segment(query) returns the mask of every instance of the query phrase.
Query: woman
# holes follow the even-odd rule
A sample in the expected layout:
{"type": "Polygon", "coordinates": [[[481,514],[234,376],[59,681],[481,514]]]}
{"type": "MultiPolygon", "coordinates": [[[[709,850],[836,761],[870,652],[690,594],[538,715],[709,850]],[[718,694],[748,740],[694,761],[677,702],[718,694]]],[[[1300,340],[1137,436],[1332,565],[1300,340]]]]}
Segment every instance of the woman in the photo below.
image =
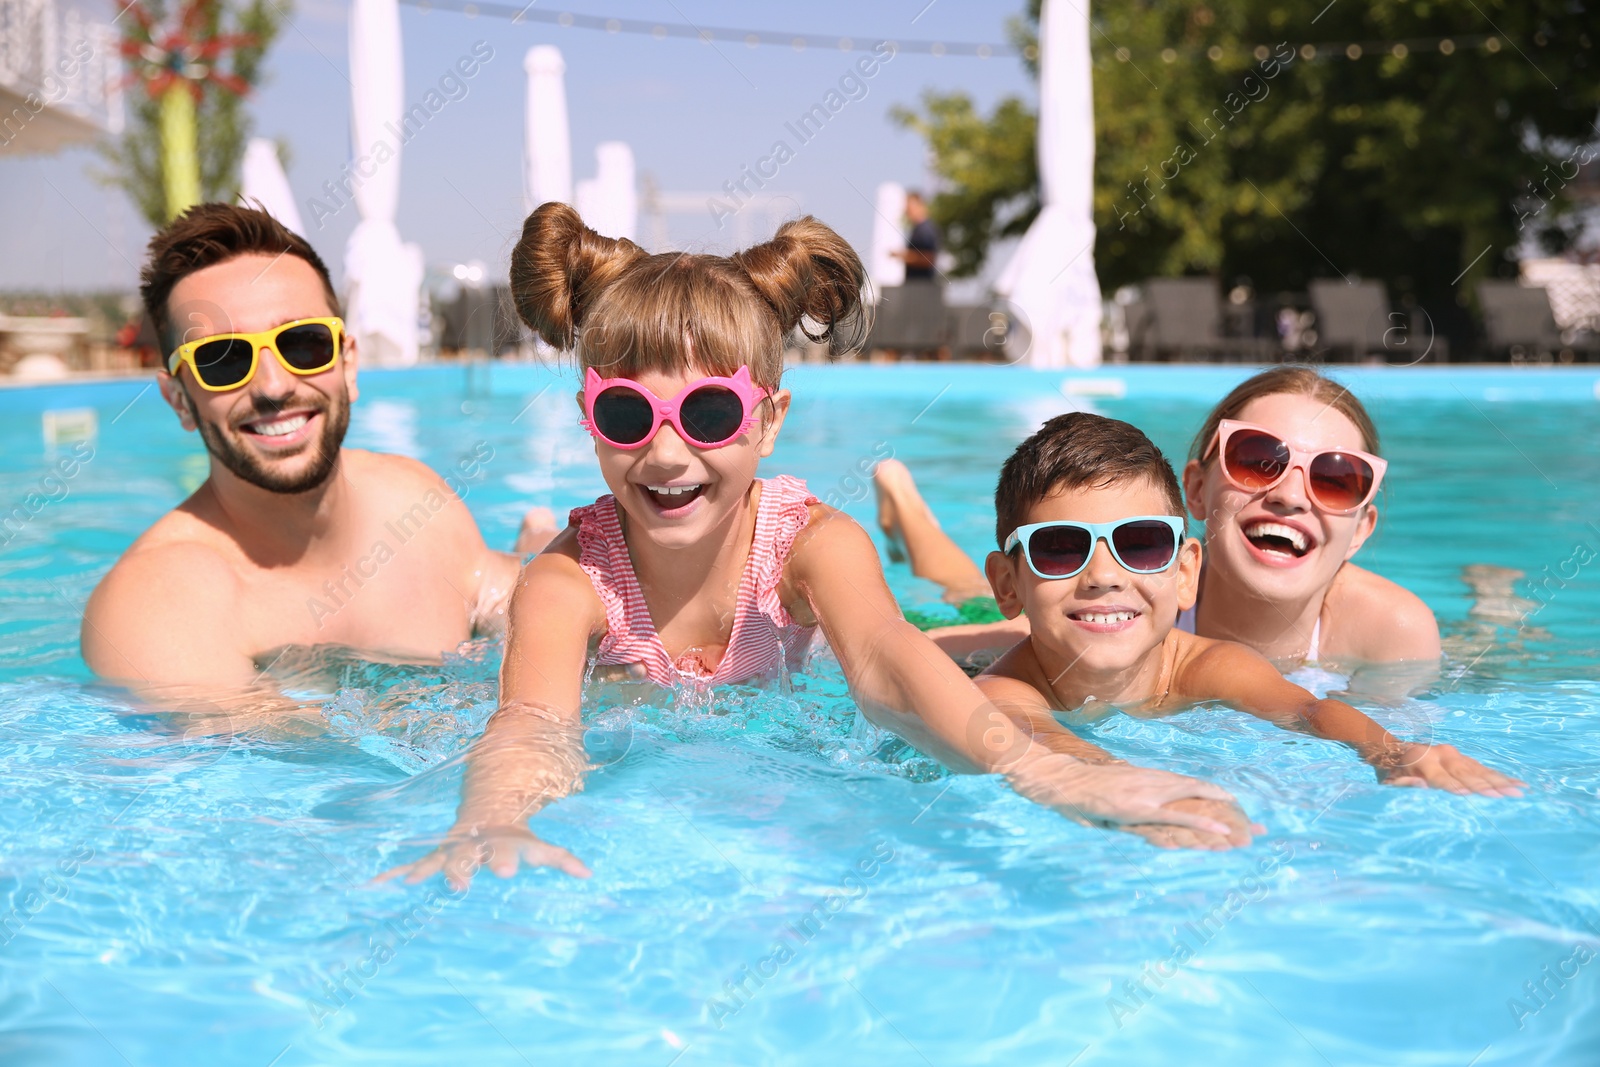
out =
{"type": "MultiPolygon", "coordinates": [[[[1348,390],[1309,367],[1286,366],[1269,369],[1240,384],[1211,411],[1195,439],[1182,478],[1191,515],[1205,523],[1206,560],[1197,604],[1178,624],[1203,636],[1242,642],[1284,666],[1319,661],[1383,663],[1438,660],[1440,631],[1429,607],[1405,588],[1349,562],[1377,527],[1377,497],[1386,464],[1379,456],[1378,434],[1362,404],[1348,390]]],[[[979,614],[988,589],[982,571],[941,531],[902,464],[888,460],[878,468],[879,521],[895,552],[903,545],[916,575],[940,583],[966,619],[979,614]]],[[[1027,632],[1025,619],[937,628],[929,635],[958,660],[1008,647],[1027,632]]]]}

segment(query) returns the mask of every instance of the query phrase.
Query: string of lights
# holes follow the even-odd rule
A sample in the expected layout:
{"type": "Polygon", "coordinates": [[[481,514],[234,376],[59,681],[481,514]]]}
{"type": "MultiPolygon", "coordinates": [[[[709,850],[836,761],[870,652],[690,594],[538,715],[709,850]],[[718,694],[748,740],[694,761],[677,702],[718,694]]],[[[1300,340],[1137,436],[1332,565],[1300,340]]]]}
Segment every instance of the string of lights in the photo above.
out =
{"type": "MultiPolygon", "coordinates": [[[[1364,57],[1391,56],[1402,59],[1414,53],[1436,53],[1447,56],[1463,51],[1478,49],[1491,53],[1498,53],[1503,46],[1501,38],[1491,35],[1469,35],[1450,37],[1416,38],[1403,40],[1306,43],[1295,47],[1300,60],[1360,59],[1364,57]]],[[[1203,57],[1213,62],[1220,62],[1226,58],[1250,55],[1257,60],[1265,60],[1275,50],[1267,45],[1225,47],[1220,45],[1213,45],[1206,48],[1179,49],[1163,48],[1158,55],[1163,62],[1173,63],[1182,58],[1193,59],[1203,57]]],[[[1128,62],[1132,57],[1127,49],[1117,47],[1112,54],[1117,61],[1128,62]]]]}
{"type": "MultiPolygon", "coordinates": [[[[871,51],[886,39],[662,22],[537,9],[532,2],[524,6],[469,0],[398,0],[425,13],[432,10],[454,11],[472,18],[480,15],[507,19],[514,23],[536,23],[619,34],[644,35],[658,40],[677,39],[742,44],[750,48],[774,46],[803,51],[811,48],[844,51],[871,51]]],[[[1307,43],[1296,46],[1298,58],[1308,61],[1390,56],[1401,60],[1413,54],[1433,53],[1445,56],[1476,50],[1497,54],[1504,46],[1500,38],[1490,34],[1396,40],[1307,43]]],[[[1032,44],[1019,49],[1009,44],[888,39],[898,53],[984,58],[1021,56],[1028,61],[1037,60],[1037,49],[1032,44]]],[[[1250,56],[1263,61],[1275,50],[1267,45],[1241,45],[1161,49],[1159,59],[1166,63],[1203,58],[1215,63],[1250,56]]],[[[1129,62],[1134,58],[1128,49],[1118,47],[1108,54],[1115,61],[1129,62]]]]}
{"type": "MultiPolygon", "coordinates": [[[[616,34],[648,35],[660,41],[670,38],[743,44],[748,47],[781,46],[803,51],[809,48],[829,49],[847,52],[871,51],[885,39],[717,27],[581,14],[568,11],[536,10],[531,3],[524,7],[473,0],[398,0],[422,11],[437,9],[456,11],[471,17],[482,15],[505,18],[513,22],[553,24],[562,27],[604,31],[616,34]]],[[[892,41],[897,53],[917,53],[935,56],[967,56],[981,58],[1016,56],[1019,50],[1007,44],[967,43],[896,39],[892,41]]]]}

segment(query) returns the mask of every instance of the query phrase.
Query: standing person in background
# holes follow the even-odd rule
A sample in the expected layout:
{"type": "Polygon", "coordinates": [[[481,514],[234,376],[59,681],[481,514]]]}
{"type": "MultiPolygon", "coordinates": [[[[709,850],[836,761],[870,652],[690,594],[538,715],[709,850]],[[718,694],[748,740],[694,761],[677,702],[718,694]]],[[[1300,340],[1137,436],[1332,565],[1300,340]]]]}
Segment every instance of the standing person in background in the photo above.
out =
{"type": "Polygon", "coordinates": [[[936,271],[936,262],[941,238],[922,193],[910,190],[906,195],[905,217],[911,226],[905,250],[891,253],[906,263],[905,283],[893,299],[900,304],[896,311],[906,339],[903,348],[920,357],[933,355],[941,359],[949,359],[949,350],[945,342],[945,322],[943,293],[936,271]]]}
{"type": "Polygon", "coordinates": [[[906,194],[905,215],[911,226],[906,249],[892,254],[906,262],[905,280],[908,285],[917,282],[934,282],[936,261],[940,243],[939,231],[931,219],[926,202],[920,192],[911,191],[906,194]]]}

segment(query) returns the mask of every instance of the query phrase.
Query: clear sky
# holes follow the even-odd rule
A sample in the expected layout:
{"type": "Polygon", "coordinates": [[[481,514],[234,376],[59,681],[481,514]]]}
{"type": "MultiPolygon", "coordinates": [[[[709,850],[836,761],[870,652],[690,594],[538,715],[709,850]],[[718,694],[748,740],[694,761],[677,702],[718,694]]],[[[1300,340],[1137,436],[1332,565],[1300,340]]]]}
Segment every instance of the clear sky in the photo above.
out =
{"type": "MultiPolygon", "coordinates": [[[[985,59],[899,54],[867,82],[867,95],[845,107],[803,146],[784,127],[834,89],[858,53],[652,38],[401,7],[407,102],[416,102],[480,40],[494,49],[463,97],[446,105],[404,148],[398,226],[404,239],[419,243],[431,266],[481,259],[500,276],[523,217],[521,174],[525,51],[535,44],[556,44],[565,55],[575,179],[593,176],[596,144],[615,139],[630,143],[638,166],[667,191],[713,191],[770,152],[776,139],[787,141],[795,154],[764,191],[794,196],[796,208],[830,222],[865,254],[872,227],[872,195],[880,180],[929,185],[924,144],[889,121],[891,106],[916,103],[924,89],[965,89],[986,109],[1008,93],[1035,97],[1033,84],[1015,57],[985,59]]],[[[0,289],[132,288],[148,231],[124,196],[98,185],[89,174],[100,163],[92,150],[76,149],[56,156],[0,160],[0,289]]],[[[267,77],[251,102],[256,134],[286,140],[292,156],[288,174],[310,237],[338,275],[356,212],[351,207],[315,226],[308,202],[350,159],[347,5],[337,0],[301,0],[266,61],[267,77]]],[[[1024,5],[960,0],[895,0],[749,4],[722,0],[536,0],[542,10],[853,37],[1005,42],[1005,22],[1024,5]]],[[[702,212],[672,220],[671,244],[710,250],[731,248],[734,228],[702,212]]]]}

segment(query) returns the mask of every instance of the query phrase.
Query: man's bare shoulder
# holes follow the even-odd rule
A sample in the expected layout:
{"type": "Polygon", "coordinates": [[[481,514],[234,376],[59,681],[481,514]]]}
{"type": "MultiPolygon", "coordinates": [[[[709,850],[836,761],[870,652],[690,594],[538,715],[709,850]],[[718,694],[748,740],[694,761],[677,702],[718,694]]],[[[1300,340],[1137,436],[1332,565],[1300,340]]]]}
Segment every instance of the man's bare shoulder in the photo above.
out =
{"type": "Polygon", "coordinates": [[[148,581],[189,583],[200,579],[212,584],[224,576],[236,582],[237,566],[243,558],[234,539],[211,520],[202,490],[159,519],[133,542],[102,581],[102,586],[114,581],[119,585],[148,581]]]}
{"type": "Polygon", "coordinates": [[[364,494],[385,498],[416,497],[429,490],[442,491],[448,489],[446,482],[435,470],[422,461],[405,456],[345,448],[342,460],[351,485],[364,494]]]}
{"type": "Polygon", "coordinates": [[[166,516],[137,540],[101,581],[92,594],[84,614],[82,640],[84,659],[95,672],[106,677],[156,679],[191,638],[203,638],[210,648],[232,631],[243,589],[237,559],[231,556],[222,535],[181,509],[166,516]]]}
{"type": "Polygon", "coordinates": [[[363,510],[390,518],[413,513],[439,517],[441,521],[437,525],[452,536],[482,542],[476,523],[451,482],[425,463],[409,457],[348,449],[345,453],[345,476],[359,495],[363,510]]]}

